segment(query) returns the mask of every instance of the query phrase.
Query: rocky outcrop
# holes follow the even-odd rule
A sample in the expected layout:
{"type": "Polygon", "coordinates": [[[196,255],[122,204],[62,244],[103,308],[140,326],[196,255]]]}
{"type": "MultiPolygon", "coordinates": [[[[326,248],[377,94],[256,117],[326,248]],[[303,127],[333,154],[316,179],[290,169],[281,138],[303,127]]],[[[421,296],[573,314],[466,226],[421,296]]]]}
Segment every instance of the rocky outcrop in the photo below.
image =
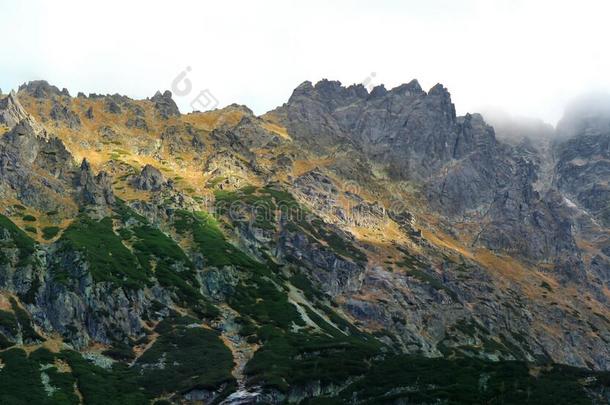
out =
{"type": "Polygon", "coordinates": [[[118,103],[117,103],[113,98],[109,97],[105,100],[104,106],[104,110],[112,114],[121,114],[122,110],[118,103]]]}
{"type": "Polygon", "coordinates": [[[0,124],[3,124],[10,128],[14,127],[16,125],[23,120],[27,118],[28,115],[19,102],[15,93],[11,91],[8,95],[0,100],[0,124]]]}
{"type": "Polygon", "coordinates": [[[172,116],[177,116],[181,114],[176,104],[172,98],[172,93],[167,89],[163,94],[159,91],[157,91],[150,101],[154,103],[155,108],[162,118],[166,119],[172,116]]]}
{"type": "Polygon", "coordinates": [[[35,81],[31,81],[26,84],[19,86],[19,92],[23,92],[35,98],[40,99],[58,97],[64,96],[69,97],[70,95],[67,89],[63,89],[60,91],[56,86],[50,85],[47,81],[41,80],[37,80],[35,81]]]}
{"type": "Polygon", "coordinates": [[[148,126],[146,121],[143,117],[136,116],[136,117],[128,119],[125,124],[128,128],[136,128],[144,131],[148,131],[148,126]]]}
{"type": "Polygon", "coordinates": [[[6,198],[16,197],[28,204],[49,211],[56,209],[62,194],[72,187],[69,180],[73,166],[73,158],[61,140],[50,136],[34,122],[28,118],[22,121],[4,136],[0,142],[0,192],[6,198]]]}
{"type": "Polygon", "coordinates": [[[145,165],[140,174],[134,177],[132,181],[133,186],[140,190],[151,191],[158,191],[163,187],[167,185],[167,181],[160,171],[150,164],[145,165]]]}
{"type": "Polygon", "coordinates": [[[53,102],[53,104],[49,114],[51,119],[59,123],[62,123],[72,129],[76,129],[80,128],[81,124],[80,119],[77,114],[70,109],[65,105],[61,104],[57,102],[53,102]]]}
{"type": "Polygon", "coordinates": [[[90,165],[86,159],[83,159],[79,172],[75,180],[76,189],[79,196],[79,200],[86,205],[92,205],[102,207],[114,204],[115,198],[112,189],[112,183],[111,179],[106,172],[101,171],[95,176],[90,165]]]}

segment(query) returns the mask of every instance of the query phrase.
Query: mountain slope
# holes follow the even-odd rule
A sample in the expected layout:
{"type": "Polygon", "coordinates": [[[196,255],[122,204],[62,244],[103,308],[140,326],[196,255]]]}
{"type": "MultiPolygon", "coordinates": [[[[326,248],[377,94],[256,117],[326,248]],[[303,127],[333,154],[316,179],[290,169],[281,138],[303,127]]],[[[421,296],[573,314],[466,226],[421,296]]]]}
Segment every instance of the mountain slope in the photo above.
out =
{"type": "Polygon", "coordinates": [[[41,80],[21,86],[19,92],[0,99],[0,123],[6,126],[0,141],[0,180],[2,241],[0,246],[1,376],[8,379],[3,402],[96,403],[202,402],[207,403],[293,402],[392,403],[449,400],[456,402],[587,402],[607,399],[610,333],[608,243],[603,190],[608,178],[603,169],[603,145],[574,135],[556,145],[558,158],[554,183],[543,191],[537,186],[546,155],[498,140],[479,114],[457,117],[447,89],[439,85],[425,93],[416,81],[388,91],[381,86],[369,93],[361,86],[342,87],[338,82],[303,83],[285,105],[258,118],[246,107],[235,105],[209,112],[180,115],[168,91],[141,101],[118,95],[71,95],[41,80]],[[578,174],[596,184],[581,191],[573,188],[588,183],[573,179],[572,143],[583,143],[578,157],[591,169],[578,174]],[[25,391],[20,380],[37,388],[25,391]]]}

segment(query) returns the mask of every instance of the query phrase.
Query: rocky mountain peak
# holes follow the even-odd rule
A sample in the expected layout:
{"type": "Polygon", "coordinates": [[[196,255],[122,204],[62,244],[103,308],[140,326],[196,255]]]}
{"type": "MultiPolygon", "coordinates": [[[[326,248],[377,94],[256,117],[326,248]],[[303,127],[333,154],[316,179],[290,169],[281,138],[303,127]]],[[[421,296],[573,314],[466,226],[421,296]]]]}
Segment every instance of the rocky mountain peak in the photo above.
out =
{"type": "Polygon", "coordinates": [[[381,85],[375,86],[371,91],[369,95],[371,99],[378,98],[385,96],[388,92],[388,91],[382,83],[381,85]]]}
{"type": "Polygon", "coordinates": [[[65,96],[69,97],[70,95],[66,87],[61,90],[57,87],[49,84],[46,80],[35,80],[19,86],[19,92],[24,92],[32,97],[40,99],[45,98],[50,98],[54,96],[65,96]]]}
{"type": "Polygon", "coordinates": [[[449,92],[446,87],[439,83],[435,85],[429,90],[428,95],[433,96],[451,97],[450,96],[449,92]]]}
{"type": "Polygon", "coordinates": [[[311,81],[305,81],[302,83],[294,89],[292,94],[289,100],[293,100],[299,97],[306,96],[311,93],[314,89],[313,85],[311,81]]]}
{"type": "Polygon", "coordinates": [[[417,79],[414,79],[408,83],[402,84],[390,90],[391,93],[403,96],[419,96],[427,94],[423,90],[417,79]]]}

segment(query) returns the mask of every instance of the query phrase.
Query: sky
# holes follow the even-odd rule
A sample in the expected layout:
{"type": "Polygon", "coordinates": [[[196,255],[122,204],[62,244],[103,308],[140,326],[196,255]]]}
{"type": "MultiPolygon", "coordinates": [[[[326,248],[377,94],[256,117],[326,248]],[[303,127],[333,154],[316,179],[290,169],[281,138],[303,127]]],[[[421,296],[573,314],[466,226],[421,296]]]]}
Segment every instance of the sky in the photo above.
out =
{"type": "Polygon", "coordinates": [[[370,85],[385,84],[389,89],[416,77],[425,90],[440,82],[449,89],[459,114],[487,109],[500,109],[510,114],[538,117],[553,124],[561,117],[565,105],[574,97],[587,92],[610,91],[610,54],[608,50],[610,3],[603,1],[440,0],[310,1],[154,1],[98,0],[86,1],[20,1],[0,0],[0,87],[5,93],[29,80],[44,79],[71,92],[120,93],[135,98],[151,97],[157,90],[174,89],[175,99],[183,113],[236,103],[245,104],[259,115],[287,101],[293,89],[306,79],[315,82],[323,78],[340,81],[344,84],[363,83],[370,85]]]}

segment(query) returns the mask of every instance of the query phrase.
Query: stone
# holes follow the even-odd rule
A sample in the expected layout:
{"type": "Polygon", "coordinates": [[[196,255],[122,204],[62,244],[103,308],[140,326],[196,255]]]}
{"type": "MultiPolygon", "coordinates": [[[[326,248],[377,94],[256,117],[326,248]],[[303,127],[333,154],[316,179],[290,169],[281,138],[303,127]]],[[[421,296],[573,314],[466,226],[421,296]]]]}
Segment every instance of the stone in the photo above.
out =
{"type": "Polygon", "coordinates": [[[50,85],[47,81],[41,80],[35,80],[19,86],[19,92],[24,92],[35,98],[41,99],[46,98],[50,98],[62,96],[70,96],[66,88],[60,91],[56,86],[50,85]]]}
{"type": "Polygon", "coordinates": [[[179,116],[180,112],[176,104],[172,98],[172,94],[168,89],[163,94],[158,90],[150,100],[150,101],[154,103],[155,108],[160,115],[163,119],[167,119],[172,116],[179,116]]]}
{"type": "Polygon", "coordinates": [[[167,181],[161,172],[153,166],[149,164],[145,165],[140,174],[132,179],[132,185],[138,189],[148,191],[157,191],[164,187],[167,183],[167,181]]]}
{"type": "Polygon", "coordinates": [[[94,174],[89,163],[86,159],[83,159],[78,175],[75,180],[76,186],[80,197],[80,201],[85,205],[92,205],[102,207],[114,204],[115,198],[112,189],[112,182],[107,173],[102,171],[95,175],[94,174]]]}
{"type": "Polygon", "coordinates": [[[15,93],[12,91],[8,95],[0,100],[0,124],[3,124],[10,128],[14,127],[18,123],[28,117],[28,115],[21,105],[15,93]]]}

